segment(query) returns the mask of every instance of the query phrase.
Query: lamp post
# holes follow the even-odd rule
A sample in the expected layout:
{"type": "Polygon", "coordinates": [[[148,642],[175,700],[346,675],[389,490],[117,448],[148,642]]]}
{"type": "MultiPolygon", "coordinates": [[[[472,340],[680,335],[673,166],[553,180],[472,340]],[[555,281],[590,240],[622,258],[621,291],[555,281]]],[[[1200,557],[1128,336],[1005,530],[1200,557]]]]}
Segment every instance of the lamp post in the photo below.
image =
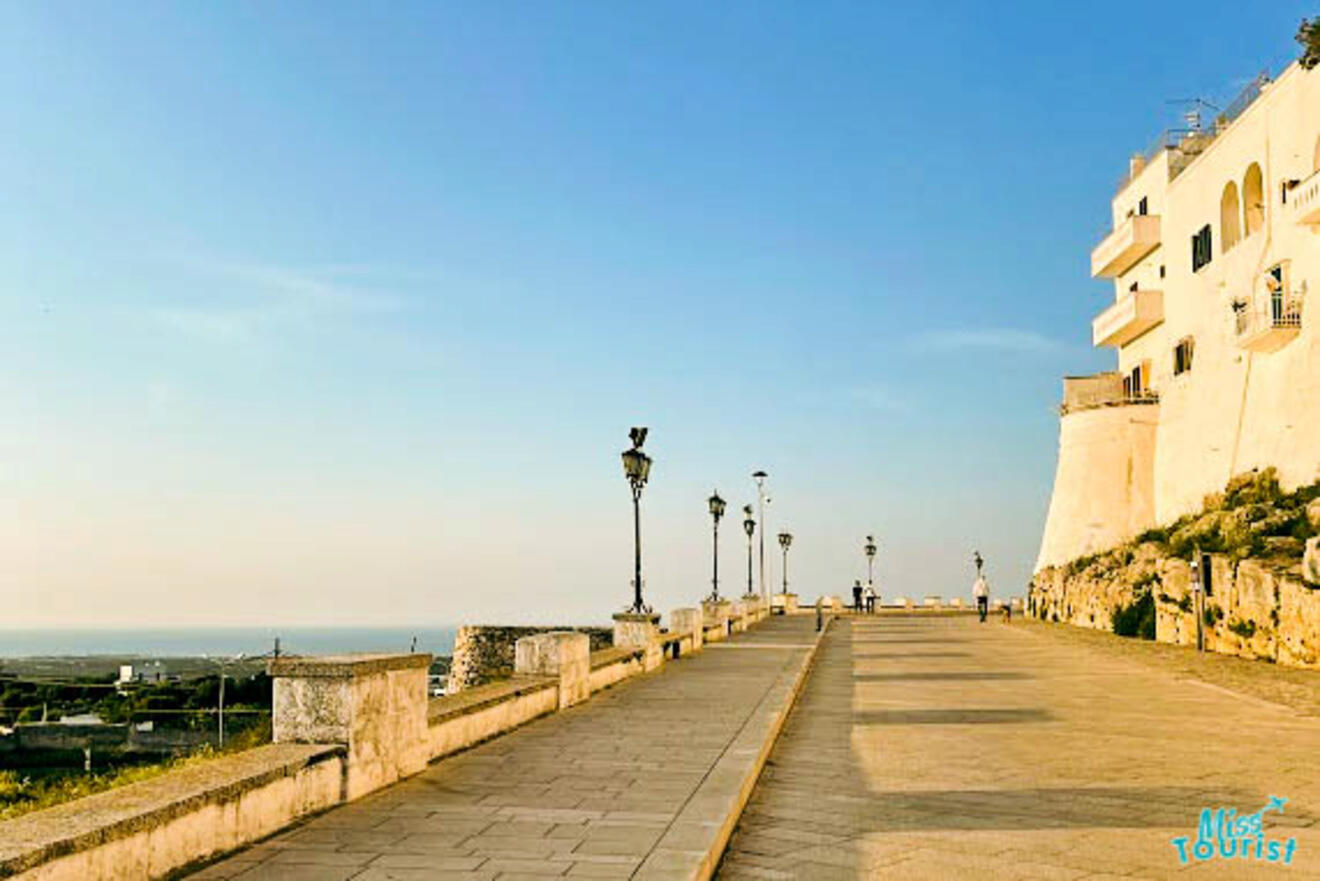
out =
{"type": "Polygon", "coordinates": [[[764,551],[765,523],[764,506],[765,502],[764,489],[764,482],[768,475],[764,470],[757,470],[751,475],[757,484],[758,502],[758,517],[762,525],[761,533],[759,537],[759,585],[762,598],[768,602],[765,581],[765,556],[764,551]]]}
{"type": "Polygon", "coordinates": [[[783,565],[782,582],[783,586],[782,593],[788,595],[787,584],[788,586],[787,571],[787,554],[792,542],[793,536],[787,532],[781,532],[778,536],[778,540],[782,549],[783,557],[783,565]]]}
{"type": "Polygon", "coordinates": [[[709,509],[713,522],[713,569],[711,602],[719,602],[718,583],[718,530],[719,522],[724,513],[726,503],[718,494],[717,489],[708,500],[709,509]]]}
{"type": "Polygon", "coordinates": [[[652,459],[641,450],[649,430],[645,427],[633,427],[630,431],[631,448],[621,454],[625,475],[631,487],[634,512],[635,560],[634,575],[634,603],[627,611],[638,614],[650,613],[650,609],[643,603],[641,567],[640,504],[641,494],[649,476],[652,459]]]}
{"type": "Polygon", "coordinates": [[[753,547],[752,540],[756,527],[756,521],[752,518],[753,507],[749,504],[744,506],[743,510],[745,517],[743,525],[747,538],[747,557],[748,563],[747,586],[747,597],[753,597],[753,556],[752,551],[753,547]]]}
{"type": "Polygon", "coordinates": [[[974,551],[973,560],[975,565],[978,578],[981,576],[984,563],[982,555],[978,551],[974,551]]]}
{"type": "Polygon", "coordinates": [[[868,561],[868,586],[873,588],[873,562],[878,548],[872,535],[867,535],[864,547],[864,552],[868,561]]]}

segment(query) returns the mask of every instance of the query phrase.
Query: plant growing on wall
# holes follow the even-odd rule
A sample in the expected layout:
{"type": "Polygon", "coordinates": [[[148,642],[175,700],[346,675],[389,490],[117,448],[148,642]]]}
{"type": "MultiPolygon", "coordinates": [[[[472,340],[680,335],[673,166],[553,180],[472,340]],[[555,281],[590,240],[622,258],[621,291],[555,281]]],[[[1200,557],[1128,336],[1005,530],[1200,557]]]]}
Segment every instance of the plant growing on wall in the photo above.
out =
{"type": "Polygon", "coordinates": [[[1303,19],[1296,35],[1296,40],[1302,47],[1302,52],[1299,61],[1303,68],[1309,70],[1320,64],[1320,15],[1313,19],[1303,19]]]}
{"type": "Polygon", "coordinates": [[[1138,595],[1130,605],[1121,605],[1116,608],[1112,617],[1112,629],[1116,635],[1128,637],[1138,637],[1149,640],[1155,640],[1155,618],[1154,597],[1152,593],[1146,592],[1138,595]]]}
{"type": "Polygon", "coordinates": [[[1229,630],[1244,639],[1251,639],[1255,634],[1257,628],[1255,622],[1249,619],[1243,621],[1233,618],[1228,625],[1229,630]]]}

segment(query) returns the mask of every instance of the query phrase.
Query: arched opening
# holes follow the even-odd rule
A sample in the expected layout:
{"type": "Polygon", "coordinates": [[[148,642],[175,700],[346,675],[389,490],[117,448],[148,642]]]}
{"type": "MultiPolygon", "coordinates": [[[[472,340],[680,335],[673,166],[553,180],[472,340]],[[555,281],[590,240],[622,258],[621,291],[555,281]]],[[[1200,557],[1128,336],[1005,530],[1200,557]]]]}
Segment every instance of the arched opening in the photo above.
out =
{"type": "Polygon", "coordinates": [[[1225,185],[1221,198],[1220,214],[1221,232],[1221,253],[1227,253],[1240,239],[1240,222],[1241,212],[1237,186],[1235,182],[1231,181],[1225,185]]]}
{"type": "Polygon", "coordinates": [[[1247,170],[1242,187],[1242,195],[1244,222],[1244,234],[1249,237],[1263,226],[1265,210],[1263,191],[1263,179],[1260,167],[1257,163],[1253,163],[1247,170]]]}

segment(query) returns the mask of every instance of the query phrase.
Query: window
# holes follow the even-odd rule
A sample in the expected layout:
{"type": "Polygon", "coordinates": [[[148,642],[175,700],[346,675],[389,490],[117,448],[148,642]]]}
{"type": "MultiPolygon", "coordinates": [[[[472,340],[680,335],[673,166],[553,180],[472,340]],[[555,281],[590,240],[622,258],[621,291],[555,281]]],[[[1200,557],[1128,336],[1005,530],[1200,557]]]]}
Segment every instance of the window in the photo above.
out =
{"type": "Polygon", "coordinates": [[[1192,366],[1194,350],[1194,339],[1189,337],[1180,341],[1176,346],[1174,352],[1174,375],[1180,375],[1191,370],[1192,366]]]}
{"type": "Polygon", "coordinates": [[[1146,216],[1148,213],[1148,197],[1143,196],[1138,203],[1137,214],[1141,216],[1146,216]]]}
{"type": "Polygon", "coordinates": [[[1220,214],[1220,227],[1221,253],[1226,253],[1236,245],[1240,238],[1240,210],[1237,184],[1231,180],[1225,186],[1221,197],[1220,214]]]}
{"type": "Polygon", "coordinates": [[[1194,272],[1211,262],[1212,258],[1212,235],[1211,228],[1209,223],[1200,229],[1192,238],[1192,268],[1194,272]]]}
{"type": "Polygon", "coordinates": [[[1245,238],[1255,233],[1263,225],[1264,217],[1264,194],[1262,173],[1259,164],[1253,163],[1247,170],[1242,187],[1242,204],[1244,219],[1243,229],[1245,238]]]}
{"type": "Polygon", "coordinates": [[[1164,265],[1160,265],[1159,270],[1159,277],[1162,279],[1166,277],[1166,269],[1164,265]]]}

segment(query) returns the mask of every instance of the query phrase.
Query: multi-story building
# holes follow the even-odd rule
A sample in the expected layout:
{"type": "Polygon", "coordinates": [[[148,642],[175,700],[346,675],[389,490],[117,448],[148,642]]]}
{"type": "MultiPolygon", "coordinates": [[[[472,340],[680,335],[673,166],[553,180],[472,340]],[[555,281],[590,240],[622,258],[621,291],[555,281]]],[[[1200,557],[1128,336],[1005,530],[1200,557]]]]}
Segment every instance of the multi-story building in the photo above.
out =
{"type": "Polygon", "coordinates": [[[1307,71],[1295,63],[1274,81],[1262,76],[1211,122],[1164,134],[1152,149],[1134,157],[1112,204],[1113,230],[1091,252],[1091,276],[1113,280],[1115,302],[1092,321],[1093,344],[1117,349],[1117,371],[1065,379],[1057,470],[1037,570],[1111,547],[1146,529],[1199,509],[1206,494],[1222,489],[1232,475],[1274,465],[1286,487],[1309,483],[1320,477],[1320,316],[1306,317],[1307,292],[1320,284],[1320,68],[1307,71]]]}

